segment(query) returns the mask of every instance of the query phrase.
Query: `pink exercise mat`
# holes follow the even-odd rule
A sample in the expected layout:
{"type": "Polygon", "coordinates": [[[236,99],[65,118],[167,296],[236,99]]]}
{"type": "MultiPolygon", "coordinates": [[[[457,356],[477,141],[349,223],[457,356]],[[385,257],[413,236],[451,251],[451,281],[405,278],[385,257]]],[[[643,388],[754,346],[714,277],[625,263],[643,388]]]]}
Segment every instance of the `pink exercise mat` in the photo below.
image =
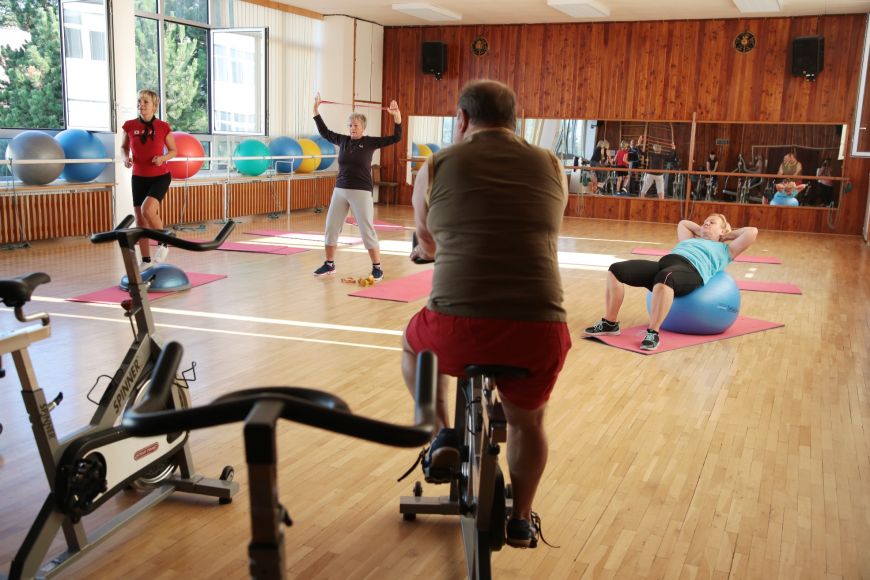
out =
{"type": "MultiPolygon", "coordinates": [[[[309,241],[323,242],[324,238],[324,233],[289,232],[288,231],[264,229],[260,230],[247,231],[245,234],[269,237],[278,237],[292,239],[297,239],[309,241]]],[[[346,236],[339,236],[338,241],[339,244],[357,244],[362,242],[362,238],[346,236]]]]}
{"type": "MultiPolygon", "coordinates": [[[[781,260],[775,257],[740,255],[733,261],[738,262],[755,263],[774,264],[782,264],[781,260]]],[[[658,256],[664,256],[670,253],[670,250],[663,250],[651,248],[633,248],[630,253],[637,255],[658,256]]]]}
{"type": "Polygon", "coordinates": [[[416,274],[393,280],[386,279],[370,287],[351,293],[350,296],[402,302],[412,302],[428,296],[431,292],[433,271],[431,268],[416,274]]]}
{"type": "Polygon", "coordinates": [[[798,286],[789,283],[765,282],[742,279],[736,280],[736,283],[740,290],[749,291],[780,293],[801,295],[802,293],[798,286]]]}
{"type": "Polygon", "coordinates": [[[608,335],[593,337],[584,337],[596,340],[608,345],[646,355],[651,355],[710,342],[727,339],[784,326],[784,324],[745,317],[738,317],[734,324],[723,333],[715,335],[692,335],[675,333],[664,330],[660,331],[660,344],[657,350],[651,351],[640,350],[640,344],[646,333],[647,326],[643,325],[621,330],[621,334],[616,336],[608,335]]]}
{"type": "MultiPolygon", "coordinates": [[[[66,301],[90,303],[94,302],[112,304],[119,304],[130,297],[129,293],[120,289],[117,285],[108,288],[70,298],[66,301]]],[[[191,289],[227,277],[226,275],[205,274],[190,272],[185,272],[191,284],[191,289]]],[[[173,292],[159,292],[149,291],[148,294],[149,301],[154,301],[176,293],[173,292]]]]}
{"type": "Polygon", "coordinates": [[[237,242],[226,242],[217,249],[225,251],[231,251],[255,253],[262,253],[274,255],[289,255],[309,251],[305,248],[292,247],[276,245],[260,244],[237,242]]]}
{"type": "MultiPolygon", "coordinates": [[[[375,230],[395,231],[400,230],[406,230],[405,226],[400,225],[380,220],[374,220],[373,225],[375,230]]],[[[349,217],[344,221],[348,224],[353,225],[357,225],[357,221],[353,217],[349,217]]]]}

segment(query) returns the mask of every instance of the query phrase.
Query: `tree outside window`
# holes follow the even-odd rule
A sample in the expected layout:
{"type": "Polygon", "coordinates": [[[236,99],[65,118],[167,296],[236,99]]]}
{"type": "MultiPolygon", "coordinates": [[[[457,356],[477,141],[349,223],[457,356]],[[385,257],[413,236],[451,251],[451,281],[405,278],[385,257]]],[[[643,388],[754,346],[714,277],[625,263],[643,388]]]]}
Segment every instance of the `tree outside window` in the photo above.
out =
{"type": "Polygon", "coordinates": [[[61,51],[58,6],[56,0],[0,0],[0,27],[3,31],[4,41],[0,47],[0,127],[13,128],[27,128],[64,129],[63,95],[61,74],[61,51]]]}

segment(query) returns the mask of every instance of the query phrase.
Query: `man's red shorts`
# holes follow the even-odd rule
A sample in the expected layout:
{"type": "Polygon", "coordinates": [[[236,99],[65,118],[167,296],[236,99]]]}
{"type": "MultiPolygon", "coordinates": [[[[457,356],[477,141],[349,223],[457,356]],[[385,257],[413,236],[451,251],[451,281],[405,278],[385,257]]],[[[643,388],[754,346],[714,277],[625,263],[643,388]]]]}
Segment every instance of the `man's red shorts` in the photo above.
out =
{"type": "Polygon", "coordinates": [[[517,406],[529,410],[535,410],[547,402],[571,345],[567,323],[461,317],[442,314],[424,308],[411,319],[405,331],[406,340],[413,351],[431,350],[438,356],[438,373],[454,376],[464,376],[464,370],[469,364],[492,365],[506,365],[527,368],[530,372],[529,377],[522,379],[498,379],[498,389],[503,398],[517,406]]]}

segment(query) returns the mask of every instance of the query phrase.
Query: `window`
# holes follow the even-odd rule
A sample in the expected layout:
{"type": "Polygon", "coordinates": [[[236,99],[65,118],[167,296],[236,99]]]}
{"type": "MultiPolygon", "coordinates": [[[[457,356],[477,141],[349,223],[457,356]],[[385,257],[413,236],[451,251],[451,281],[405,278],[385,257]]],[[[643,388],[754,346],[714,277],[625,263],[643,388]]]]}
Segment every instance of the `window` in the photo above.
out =
{"type": "Polygon", "coordinates": [[[266,29],[248,29],[213,30],[211,34],[214,57],[212,61],[213,133],[250,134],[264,135],[266,131],[266,49],[268,38],[266,29]]]}
{"type": "Polygon", "coordinates": [[[137,17],[135,25],[136,71],[136,79],[137,89],[150,89],[160,93],[158,56],[158,21],[150,18],[137,17]]]}
{"type": "Polygon", "coordinates": [[[165,40],[163,44],[165,48],[164,67],[166,82],[164,86],[165,104],[164,102],[165,119],[174,129],[194,133],[205,133],[209,132],[207,66],[208,58],[207,29],[170,22],[165,23],[165,40]]]}
{"type": "Polygon", "coordinates": [[[111,108],[109,103],[110,87],[110,72],[107,57],[107,16],[104,1],[61,0],[65,49],[63,70],[66,92],[67,127],[97,130],[111,130],[111,108]]]}

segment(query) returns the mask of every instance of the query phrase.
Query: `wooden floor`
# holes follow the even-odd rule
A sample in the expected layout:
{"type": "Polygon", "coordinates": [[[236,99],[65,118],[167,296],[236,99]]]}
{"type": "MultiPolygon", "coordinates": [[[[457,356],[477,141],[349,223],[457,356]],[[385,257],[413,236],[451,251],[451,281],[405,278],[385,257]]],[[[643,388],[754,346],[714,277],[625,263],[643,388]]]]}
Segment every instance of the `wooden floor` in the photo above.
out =
{"type": "MultiPolygon", "coordinates": [[[[559,549],[504,550],[493,556],[496,578],[870,578],[870,257],[859,238],[763,232],[749,253],[780,257],[783,265],[733,263],[728,270],[735,277],[798,284],[804,295],[743,292],[742,315],[785,323],[783,328],[647,357],[582,339],[582,329],[602,315],[605,265],[638,246],[666,249],[676,240],[674,226],[566,218],[560,250],[577,253],[562,272],[574,345],[553,396],[547,422],[551,445],[549,464],[534,508],[542,515],[545,535],[559,549]]],[[[229,278],[155,302],[155,315],[163,337],[185,345],[185,361],[196,360],[198,380],[192,386],[194,402],[201,405],[226,392],[251,386],[287,384],[325,389],[346,399],[355,413],[410,423],[412,405],[400,379],[399,335],[410,316],[423,305],[352,298],[340,275],[367,275],[368,255],[355,249],[338,251],[339,276],[318,280],[310,274],[324,259],[317,249],[293,256],[216,252],[196,254],[173,250],[169,260],[189,271],[228,274],[229,278]],[[318,327],[325,323],[357,328],[318,327]]],[[[280,496],[296,523],[286,534],[289,575],[296,578],[451,579],[465,575],[459,528],[454,520],[429,516],[407,524],[398,513],[398,496],[409,493],[412,483],[395,481],[415,459],[416,450],[398,450],[286,423],[280,435],[280,496]]],[[[239,424],[192,433],[192,448],[199,472],[215,478],[225,464],[234,464],[242,491],[228,507],[178,494],[131,523],[71,569],[68,578],[243,578],[247,575],[248,501],[241,431],[239,424]]],[[[100,374],[112,372],[124,354],[131,332],[119,308],[66,302],[61,299],[114,285],[122,274],[118,248],[73,238],[0,253],[0,277],[45,270],[54,281],[40,289],[34,306],[52,312],[53,336],[33,350],[38,377],[50,398],[60,389],[66,397],[54,416],[61,434],[70,431],[94,411],[84,395],[100,374]]],[[[5,572],[48,490],[30,432],[11,361],[5,359],[9,373],[0,388],[0,574],[5,572]]],[[[325,216],[308,211],[274,219],[252,218],[239,226],[232,239],[251,239],[242,232],[256,227],[321,232],[325,216]]],[[[385,247],[383,262],[388,280],[421,271],[406,259],[410,232],[380,232],[385,247]]],[[[646,321],[644,291],[628,290],[621,321],[629,326],[646,321]]],[[[380,207],[377,218],[412,226],[410,207],[380,207]]],[[[11,312],[0,308],[0,329],[13,325],[11,312]]],[[[109,514],[89,516],[98,523],[109,514]]]]}

